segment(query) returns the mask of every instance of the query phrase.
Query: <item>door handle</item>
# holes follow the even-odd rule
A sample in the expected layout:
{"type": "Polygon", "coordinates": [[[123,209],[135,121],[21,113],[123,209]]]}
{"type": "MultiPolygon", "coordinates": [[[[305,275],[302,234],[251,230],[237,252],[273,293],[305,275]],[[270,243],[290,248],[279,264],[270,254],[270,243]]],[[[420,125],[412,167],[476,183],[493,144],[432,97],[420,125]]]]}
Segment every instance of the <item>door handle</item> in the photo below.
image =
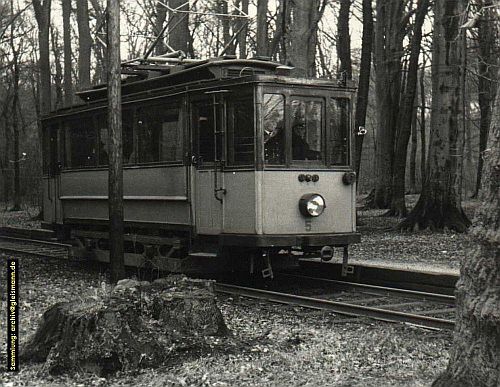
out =
{"type": "Polygon", "coordinates": [[[195,166],[200,166],[203,162],[203,158],[204,157],[200,156],[193,155],[191,158],[191,164],[195,166]]]}

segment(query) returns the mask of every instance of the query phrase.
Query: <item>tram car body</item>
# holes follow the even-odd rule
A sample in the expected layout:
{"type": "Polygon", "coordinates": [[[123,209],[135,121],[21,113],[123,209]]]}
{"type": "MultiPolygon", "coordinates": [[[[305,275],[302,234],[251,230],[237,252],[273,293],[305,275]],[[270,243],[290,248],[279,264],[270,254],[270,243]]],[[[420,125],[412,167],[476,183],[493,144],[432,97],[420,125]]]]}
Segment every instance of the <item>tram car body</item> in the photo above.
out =
{"type": "MultiPolygon", "coordinates": [[[[131,80],[122,83],[123,157],[125,244],[125,263],[132,266],[149,267],[172,271],[189,271],[198,268],[245,268],[262,271],[265,276],[272,275],[272,262],[294,260],[298,255],[294,251],[315,252],[328,259],[334,247],[343,247],[347,259],[347,245],[361,240],[356,230],[355,195],[356,191],[352,157],[353,140],[352,119],[354,89],[328,80],[289,77],[287,68],[271,61],[218,58],[197,63],[171,66],[137,66],[129,70],[131,80]]],[[[86,254],[103,261],[109,260],[108,241],[108,176],[107,89],[103,86],[78,93],[83,103],[53,112],[43,119],[44,177],[44,224],[58,231],[59,237],[76,240],[75,255],[86,254]]]]}

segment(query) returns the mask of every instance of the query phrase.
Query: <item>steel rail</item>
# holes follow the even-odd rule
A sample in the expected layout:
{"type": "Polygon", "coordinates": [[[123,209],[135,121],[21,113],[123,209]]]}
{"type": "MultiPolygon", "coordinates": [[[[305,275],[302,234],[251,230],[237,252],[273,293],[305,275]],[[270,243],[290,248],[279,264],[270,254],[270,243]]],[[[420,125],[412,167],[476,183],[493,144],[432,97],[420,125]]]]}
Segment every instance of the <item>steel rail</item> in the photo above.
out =
{"type": "Polygon", "coordinates": [[[39,239],[32,239],[26,238],[12,237],[1,235],[0,234],[0,239],[9,240],[11,240],[17,242],[24,242],[37,244],[54,246],[55,247],[62,247],[67,248],[74,247],[70,244],[57,242],[47,241],[39,239]]]}
{"type": "Polygon", "coordinates": [[[53,248],[68,249],[72,247],[72,245],[68,244],[47,241],[24,238],[10,237],[1,235],[0,238],[0,251],[8,252],[13,253],[23,253],[25,254],[43,257],[51,257],[60,259],[62,251],[52,253],[48,251],[32,251],[38,247],[42,248],[45,247],[53,248]],[[2,245],[2,241],[9,243],[31,243],[31,246],[25,244],[18,247],[14,247],[11,245],[6,246],[2,245]]]}
{"type": "Polygon", "coordinates": [[[422,299],[440,303],[451,304],[455,304],[455,296],[448,295],[444,294],[434,293],[412,290],[390,287],[379,286],[346,281],[335,280],[326,278],[305,276],[285,273],[277,273],[276,277],[290,277],[307,281],[322,282],[334,285],[338,288],[351,289],[359,289],[371,293],[380,295],[393,294],[404,297],[422,300],[422,299]]]}
{"type": "Polygon", "coordinates": [[[329,311],[350,316],[363,316],[382,321],[400,323],[404,323],[427,328],[439,330],[454,330],[454,321],[450,320],[390,310],[347,303],[303,296],[258,289],[234,285],[219,283],[215,283],[215,290],[220,293],[236,295],[279,303],[329,311]]]}

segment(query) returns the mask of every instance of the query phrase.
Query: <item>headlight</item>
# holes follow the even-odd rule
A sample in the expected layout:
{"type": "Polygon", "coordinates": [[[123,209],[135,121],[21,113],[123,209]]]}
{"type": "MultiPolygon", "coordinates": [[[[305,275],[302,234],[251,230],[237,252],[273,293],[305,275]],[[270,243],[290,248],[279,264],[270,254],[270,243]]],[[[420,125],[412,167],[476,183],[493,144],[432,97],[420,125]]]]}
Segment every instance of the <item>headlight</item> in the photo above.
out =
{"type": "Polygon", "coordinates": [[[324,198],[320,194],[309,193],[311,194],[306,194],[301,197],[299,201],[299,209],[302,215],[309,217],[315,217],[320,216],[323,212],[326,206],[324,198]]]}

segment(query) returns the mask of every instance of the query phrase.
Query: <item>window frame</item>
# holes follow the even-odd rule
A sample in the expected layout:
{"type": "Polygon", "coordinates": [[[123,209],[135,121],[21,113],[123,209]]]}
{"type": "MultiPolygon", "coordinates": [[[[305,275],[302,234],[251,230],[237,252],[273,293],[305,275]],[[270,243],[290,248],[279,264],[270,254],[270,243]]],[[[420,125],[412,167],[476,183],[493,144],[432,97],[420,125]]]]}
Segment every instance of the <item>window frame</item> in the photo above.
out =
{"type": "Polygon", "coordinates": [[[353,113],[354,109],[353,104],[353,94],[352,90],[340,90],[323,87],[324,88],[317,88],[303,85],[291,86],[269,85],[265,84],[258,87],[258,101],[262,101],[258,103],[257,114],[259,118],[258,127],[258,157],[260,161],[257,166],[261,169],[270,170],[301,170],[305,169],[312,170],[352,170],[353,151],[353,113]],[[314,160],[292,160],[291,105],[291,100],[297,98],[313,99],[322,100],[323,111],[322,114],[322,145],[324,154],[323,159],[320,163],[314,160]],[[265,93],[266,94],[282,94],[285,98],[285,107],[284,111],[285,117],[286,137],[285,142],[286,156],[285,164],[269,164],[265,163],[264,147],[263,109],[262,105],[265,93]],[[330,127],[330,117],[329,100],[332,98],[336,99],[338,98],[345,99],[349,101],[347,144],[347,158],[346,163],[342,165],[333,163],[332,156],[332,149],[330,127]]]}
{"type": "Polygon", "coordinates": [[[326,113],[326,104],[324,96],[315,96],[292,93],[289,96],[289,125],[286,129],[289,134],[290,139],[289,150],[287,147],[287,153],[289,153],[289,162],[292,167],[294,166],[315,167],[320,168],[328,166],[327,147],[326,113]],[[297,160],[293,159],[293,133],[291,111],[292,113],[292,101],[302,101],[307,102],[312,101],[321,103],[321,124],[320,122],[321,130],[321,160],[297,160]]]}
{"type": "Polygon", "coordinates": [[[353,99],[347,96],[343,95],[331,95],[327,97],[327,104],[326,108],[327,112],[327,119],[326,123],[327,127],[328,145],[328,165],[332,168],[340,169],[343,168],[352,168],[353,152],[354,152],[353,147],[353,114],[354,110],[353,105],[353,99]],[[331,127],[330,129],[331,116],[330,118],[331,112],[329,106],[331,99],[343,99],[348,102],[347,123],[347,142],[346,147],[347,153],[346,162],[343,164],[339,164],[333,163],[333,140],[331,137],[331,127]]]}
{"type": "Polygon", "coordinates": [[[87,112],[85,112],[81,114],[68,117],[68,119],[63,121],[60,127],[63,132],[64,144],[64,169],[79,170],[83,170],[94,169],[99,168],[99,134],[97,128],[95,124],[95,116],[87,112]],[[95,143],[95,147],[96,153],[94,165],[85,165],[73,166],[73,162],[71,149],[72,145],[72,140],[74,136],[71,135],[73,128],[69,125],[73,122],[81,121],[87,118],[91,124],[91,128],[94,133],[95,143]]]}
{"type": "Polygon", "coordinates": [[[287,167],[289,162],[288,148],[291,143],[291,137],[289,138],[287,127],[288,127],[289,118],[288,116],[289,106],[287,106],[287,96],[282,92],[278,90],[273,91],[264,91],[262,94],[262,102],[259,107],[262,118],[261,120],[259,134],[260,132],[259,141],[262,145],[262,164],[271,167],[275,167],[280,168],[287,167]],[[264,108],[263,110],[264,97],[266,94],[277,95],[283,98],[283,114],[284,136],[284,163],[274,164],[267,164],[265,159],[264,126],[264,108]]]}
{"type": "MultiPolygon", "coordinates": [[[[154,165],[183,165],[185,144],[185,131],[183,107],[183,103],[182,99],[168,97],[157,100],[152,103],[149,101],[136,104],[131,107],[133,118],[134,153],[135,155],[133,165],[141,166],[154,165]],[[178,138],[180,142],[181,155],[178,160],[172,160],[168,161],[164,160],[152,161],[140,161],[140,150],[139,119],[140,119],[139,114],[140,109],[149,108],[152,110],[162,106],[168,106],[168,111],[176,111],[178,119],[178,138]]],[[[157,152],[161,152],[159,148],[157,152]]]]}
{"type": "MultiPolygon", "coordinates": [[[[227,165],[227,131],[228,121],[227,114],[228,112],[226,96],[216,96],[216,98],[221,98],[217,103],[216,107],[217,111],[216,116],[213,118],[215,125],[212,132],[212,136],[214,139],[213,160],[208,161],[203,159],[202,163],[195,166],[199,169],[204,169],[213,168],[216,161],[215,148],[217,121],[218,119],[220,124],[219,133],[219,141],[217,150],[220,152],[218,162],[225,168],[227,165]]],[[[211,94],[205,95],[198,94],[191,97],[189,101],[189,111],[191,134],[191,155],[194,157],[200,157],[199,127],[196,121],[197,113],[199,106],[207,106],[209,110],[209,114],[213,114],[213,97],[211,94]]]]}
{"type": "Polygon", "coordinates": [[[246,168],[254,168],[256,164],[257,148],[257,141],[258,135],[257,133],[255,99],[254,90],[253,88],[249,90],[244,90],[234,99],[230,98],[226,103],[226,122],[225,161],[225,165],[229,168],[233,169],[246,168]],[[236,107],[244,101],[247,105],[251,104],[252,109],[251,113],[253,120],[253,155],[251,163],[230,163],[230,155],[235,156],[234,138],[235,120],[236,117],[235,112],[235,107],[236,107]]]}

